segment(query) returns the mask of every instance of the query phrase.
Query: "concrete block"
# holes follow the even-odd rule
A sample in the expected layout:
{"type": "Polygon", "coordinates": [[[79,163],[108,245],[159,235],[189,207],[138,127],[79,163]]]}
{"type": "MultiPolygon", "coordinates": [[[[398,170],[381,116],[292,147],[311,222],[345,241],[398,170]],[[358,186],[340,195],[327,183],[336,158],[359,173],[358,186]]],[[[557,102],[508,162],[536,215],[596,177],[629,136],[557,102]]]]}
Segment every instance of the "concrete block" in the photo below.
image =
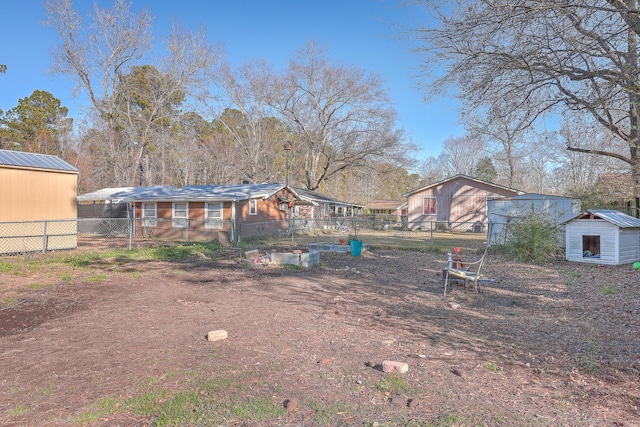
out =
{"type": "Polygon", "coordinates": [[[408,371],[408,364],[403,362],[389,361],[383,361],[382,365],[383,371],[383,372],[388,373],[404,373],[408,371]]]}
{"type": "Polygon", "coordinates": [[[226,330],[216,330],[214,331],[210,331],[207,336],[208,341],[213,342],[211,341],[216,341],[225,339],[229,336],[226,330]]]}

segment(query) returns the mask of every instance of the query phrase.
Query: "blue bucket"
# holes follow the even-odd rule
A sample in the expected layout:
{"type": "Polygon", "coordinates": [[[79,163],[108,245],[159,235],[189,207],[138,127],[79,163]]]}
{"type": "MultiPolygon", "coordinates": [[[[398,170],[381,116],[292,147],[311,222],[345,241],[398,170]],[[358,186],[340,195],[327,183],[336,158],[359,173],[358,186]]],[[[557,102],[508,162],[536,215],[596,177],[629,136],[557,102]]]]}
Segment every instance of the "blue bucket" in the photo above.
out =
{"type": "Polygon", "coordinates": [[[354,256],[360,256],[362,251],[362,243],[364,243],[360,240],[351,240],[350,243],[351,255],[354,256]]]}

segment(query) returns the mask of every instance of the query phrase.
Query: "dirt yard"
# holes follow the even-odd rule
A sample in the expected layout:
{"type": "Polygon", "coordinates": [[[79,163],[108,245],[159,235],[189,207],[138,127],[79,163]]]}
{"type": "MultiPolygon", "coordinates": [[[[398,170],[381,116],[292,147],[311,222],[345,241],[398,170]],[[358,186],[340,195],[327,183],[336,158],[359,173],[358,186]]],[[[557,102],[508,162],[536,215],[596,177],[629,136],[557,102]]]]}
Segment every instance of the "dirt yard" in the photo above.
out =
{"type": "Polygon", "coordinates": [[[485,275],[494,281],[482,283],[479,295],[457,283],[444,300],[442,294],[443,256],[416,252],[373,250],[360,257],[322,253],[320,266],[308,269],[249,265],[236,259],[213,260],[203,258],[187,262],[132,262],[122,265],[103,263],[61,275],[57,271],[0,275],[0,426],[132,426],[163,425],[157,415],[136,411],[131,403],[150,390],[164,390],[160,402],[169,402],[171,394],[191,387],[201,399],[205,392],[212,403],[185,425],[266,426],[640,426],[640,271],[627,266],[607,267],[560,263],[543,267],[502,262],[496,254],[490,255],[485,275]],[[276,415],[261,417],[230,410],[264,398],[277,407],[276,415]],[[401,375],[382,372],[383,360],[408,363],[408,371],[401,375]],[[227,339],[209,343],[207,332],[220,329],[228,331],[227,339]]]}

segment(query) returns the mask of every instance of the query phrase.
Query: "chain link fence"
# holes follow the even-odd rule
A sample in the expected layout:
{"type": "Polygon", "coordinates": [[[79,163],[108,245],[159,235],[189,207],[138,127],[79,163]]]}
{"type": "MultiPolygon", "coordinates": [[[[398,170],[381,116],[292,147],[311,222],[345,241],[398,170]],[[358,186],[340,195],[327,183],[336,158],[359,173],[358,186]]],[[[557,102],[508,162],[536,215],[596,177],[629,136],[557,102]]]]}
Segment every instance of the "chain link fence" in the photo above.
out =
{"type": "Polygon", "coordinates": [[[97,249],[130,249],[180,243],[232,240],[235,235],[237,240],[230,244],[281,244],[337,243],[342,239],[359,239],[372,246],[377,245],[394,248],[421,249],[437,246],[447,247],[464,244],[472,248],[480,248],[487,240],[487,228],[485,224],[460,222],[452,223],[432,222],[410,223],[403,218],[387,216],[363,216],[359,217],[338,217],[323,219],[306,219],[294,218],[277,221],[240,221],[236,230],[230,221],[214,221],[178,219],[155,219],[102,218],[17,222],[0,222],[0,255],[7,255],[60,250],[97,249]]]}

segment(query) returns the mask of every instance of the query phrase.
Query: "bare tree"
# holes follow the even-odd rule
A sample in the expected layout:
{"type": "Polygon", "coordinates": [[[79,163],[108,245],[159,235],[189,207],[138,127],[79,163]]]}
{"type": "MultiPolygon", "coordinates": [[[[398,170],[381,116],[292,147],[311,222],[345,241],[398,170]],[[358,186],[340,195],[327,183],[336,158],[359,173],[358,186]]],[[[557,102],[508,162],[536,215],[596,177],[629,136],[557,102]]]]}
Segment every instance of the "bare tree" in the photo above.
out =
{"type": "Polygon", "coordinates": [[[468,102],[478,105],[494,103],[501,99],[514,99],[512,108],[534,109],[535,114],[570,111],[591,116],[626,144],[627,153],[616,151],[614,147],[596,149],[568,146],[569,150],[614,158],[627,163],[633,171],[635,197],[640,196],[640,123],[638,79],[640,72],[638,61],[639,8],[635,0],[585,0],[580,2],[564,0],[484,0],[430,1],[423,1],[435,13],[437,25],[418,28],[414,34],[423,42],[416,51],[423,61],[422,84],[429,93],[438,93],[454,84],[468,102]],[[442,77],[430,80],[433,73],[443,71],[442,77]]]}
{"type": "Polygon", "coordinates": [[[482,138],[478,137],[464,136],[466,137],[451,137],[444,141],[443,148],[437,159],[440,168],[444,171],[447,176],[451,176],[459,174],[474,176],[478,163],[483,156],[486,156],[485,148],[485,144],[482,138]]]}
{"type": "MultiPolygon", "coordinates": [[[[104,152],[108,160],[126,158],[126,164],[113,162],[113,183],[127,185],[150,184],[149,161],[148,154],[151,142],[150,136],[154,125],[168,104],[174,100],[178,91],[187,94],[192,90],[200,92],[213,64],[217,61],[219,51],[207,42],[204,30],[196,32],[184,31],[175,24],[166,44],[167,54],[154,65],[163,77],[154,81],[154,90],[146,92],[144,115],[139,108],[126,108],[138,100],[136,92],[141,91],[139,86],[127,86],[125,76],[132,71],[132,67],[141,65],[152,53],[151,33],[152,17],[148,11],[132,12],[127,0],[114,0],[112,9],[100,9],[96,2],[89,26],[83,26],[79,13],[73,7],[72,0],[48,0],[46,4],[48,15],[47,24],[57,29],[62,42],[53,55],[53,70],[69,77],[77,83],[75,90],[86,94],[105,125],[105,141],[107,148],[104,152]]],[[[129,79],[139,84],[141,80],[129,79]]]]}
{"type": "Polygon", "coordinates": [[[229,135],[239,155],[236,165],[242,178],[254,182],[263,182],[275,178],[274,164],[278,154],[284,155],[282,146],[287,140],[286,130],[280,121],[275,118],[276,111],[270,106],[268,97],[269,87],[276,78],[273,69],[263,60],[257,60],[252,62],[245,64],[234,70],[227,63],[221,67],[220,78],[217,82],[221,90],[220,96],[218,100],[223,111],[217,113],[215,122],[221,125],[221,130],[229,135]]]}
{"type": "Polygon", "coordinates": [[[409,146],[403,142],[403,132],[396,127],[396,113],[389,100],[380,76],[367,74],[361,69],[333,63],[324,49],[311,40],[292,60],[285,75],[280,78],[271,95],[272,103],[295,136],[292,142],[296,146],[304,160],[304,185],[311,190],[318,189],[323,181],[342,171],[367,165],[368,160],[385,159],[400,162],[404,160],[409,146]]]}
{"type": "Polygon", "coordinates": [[[581,152],[564,150],[566,146],[578,147],[593,150],[602,150],[608,147],[618,147],[623,151],[625,143],[598,124],[583,117],[568,116],[563,122],[560,130],[557,134],[556,142],[550,151],[556,154],[554,161],[556,166],[553,172],[562,192],[575,196],[579,196],[591,191],[600,174],[628,172],[628,164],[619,160],[600,156],[594,156],[581,152]]]}

